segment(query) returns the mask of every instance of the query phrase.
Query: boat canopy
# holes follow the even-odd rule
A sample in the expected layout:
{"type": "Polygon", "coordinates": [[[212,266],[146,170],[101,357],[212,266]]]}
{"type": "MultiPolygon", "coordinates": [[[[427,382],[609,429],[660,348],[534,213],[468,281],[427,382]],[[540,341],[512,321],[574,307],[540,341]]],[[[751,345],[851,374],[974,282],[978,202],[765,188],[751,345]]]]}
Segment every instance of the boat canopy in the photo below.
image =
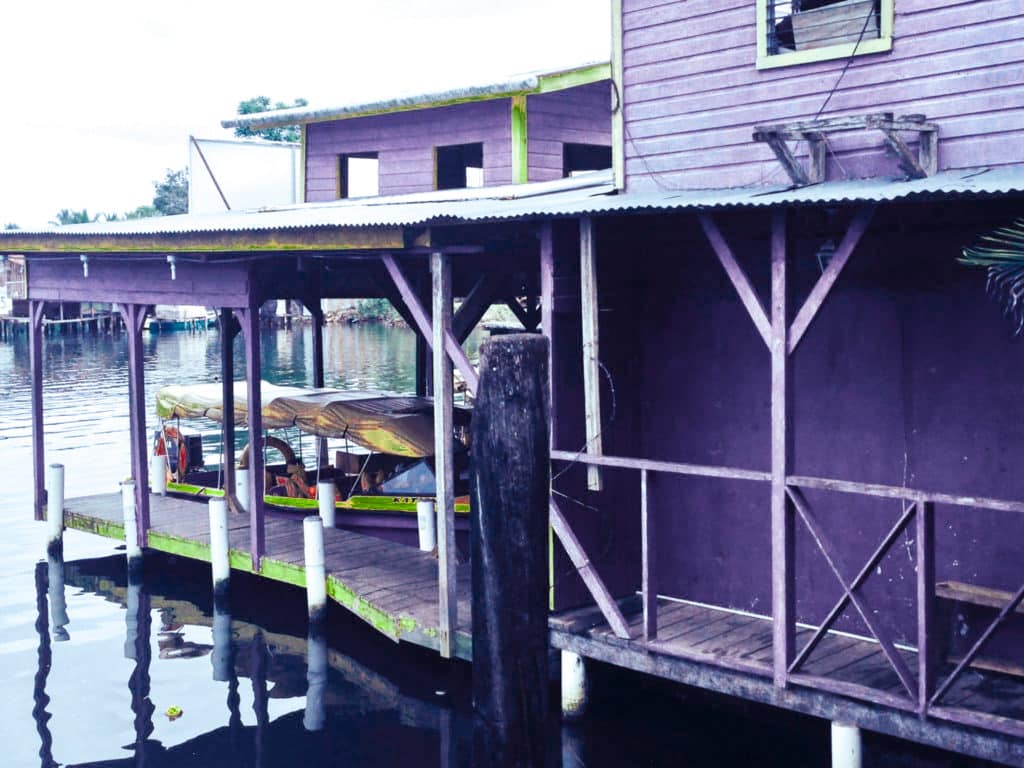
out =
{"type": "MultiPolygon", "coordinates": [[[[262,381],[261,390],[263,427],[270,429],[293,427],[319,437],[346,439],[371,451],[407,457],[426,457],[434,454],[433,413],[433,398],[410,396],[392,396],[383,393],[279,386],[262,381]]],[[[190,385],[172,385],[161,388],[156,395],[157,415],[161,418],[209,418],[218,422],[224,421],[221,386],[218,382],[190,385]]],[[[234,420],[237,425],[247,425],[246,383],[240,382],[234,385],[234,420]]],[[[469,423],[470,410],[456,407],[455,424],[461,426],[469,423]]]]}

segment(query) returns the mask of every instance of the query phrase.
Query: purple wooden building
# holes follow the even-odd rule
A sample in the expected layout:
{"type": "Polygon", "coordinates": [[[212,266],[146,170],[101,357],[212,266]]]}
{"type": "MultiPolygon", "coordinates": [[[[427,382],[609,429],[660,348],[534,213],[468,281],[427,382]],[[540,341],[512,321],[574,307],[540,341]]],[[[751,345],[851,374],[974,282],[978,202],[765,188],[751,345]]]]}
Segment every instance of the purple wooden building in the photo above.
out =
{"type": "MultiPolygon", "coordinates": [[[[1019,609],[1024,593],[1024,478],[1014,459],[1024,448],[1020,411],[1024,357],[1000,306],[986,295],[984,272],[957,263],[963,249],[1019,215],[1024,191],[1024,19],[1013,2],[927,4],[918,0],[718,0],[698,6],[679,0],[614,0],[615,49],[610,69],[560,81],[564,88],[544,92],[541,78],[480,92],[244,118],[247,125],[303,123],[308,206],[251,215],[90,226],[47,233],[0,233],[0,250],[27,255],[30,300],[101,300],[142,307],[180,292],[181,301],[234,309],[244,322],[250,359],[257,351],[251,309],[264,299],[387,295],[409,318],[434,349],[435,371],[452,357],[474,389],[475,373],[456,344],[493,301],[512,304],[526,326],[551,336],[553,373],[552,644],[566,651],[728,694],[1011,764],[1024,764],[1024,670],[1019,609]],[[94,258],[94,276],[85,280],[71,254],[94,258]],[[611,145],[611,175],[571,173],[606,166],[603,145],[611,145]],[[609,122],[581,127],[567,118],[603,114],[609,122]],[[454,193],[433,189],[528,182],[454,193]],[[466,301],[452,320],[448,290],[466,301]],[[178,259],[176,282],[168,276],[168,255],[178,259]]],[[[458,654],[455,581],[441,558],[440,651],[458,654]]],[[[252,513],[252,568],[260,570],[262,518],[252,513]]]]}

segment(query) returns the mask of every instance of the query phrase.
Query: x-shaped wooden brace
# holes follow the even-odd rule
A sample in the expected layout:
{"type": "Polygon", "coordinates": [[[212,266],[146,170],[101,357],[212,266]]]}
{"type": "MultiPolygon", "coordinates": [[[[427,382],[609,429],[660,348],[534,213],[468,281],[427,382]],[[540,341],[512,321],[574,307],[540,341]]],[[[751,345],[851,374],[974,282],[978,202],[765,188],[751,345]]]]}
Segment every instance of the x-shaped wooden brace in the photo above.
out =
{"type": "Polygon", "coordinates": [[[818,520],[800,489],[789,485],[787,493],[800,517],[803,521],[831,570],[843,587],[844,593],[815,634],[790,666],[790,672],[795,671],[806,659],[831,625],[835,622],[847,604],[852,603],[875,638],[910,696],[916,698],[916,683],[912,677],[909,669],[895,647],[894,643],[875,618],[875,613],[868,599],[858,592],[870,573],[913,518],[916,510],[916,505],[912,504],[904,510],[900,518],[853,581],[848,582],[838,563],[838,557],[818,520]]]}

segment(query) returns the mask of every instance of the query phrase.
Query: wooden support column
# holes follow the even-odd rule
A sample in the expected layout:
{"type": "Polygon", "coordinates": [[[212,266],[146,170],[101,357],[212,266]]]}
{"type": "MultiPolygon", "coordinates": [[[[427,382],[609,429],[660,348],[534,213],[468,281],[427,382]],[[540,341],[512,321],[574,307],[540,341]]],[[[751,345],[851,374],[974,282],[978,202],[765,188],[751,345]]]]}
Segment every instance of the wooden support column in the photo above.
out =
{"type": "Polygon", "coordinates": [[[260,573],[261,561],[265,551],[265,508],[264,497],[265,473],[262,434],[262,415],[259,305],[237,310],[246,345],[247,405],[249,446],[250,543],[253,572],[260,573]]]}
{"type": "Polygon", "coordinates": [[[540,226],[540,278],[541,300],[541,331],[549,340],[552,352],[549,368],[549,389],[551,401],[550,414],[551,423],[550,438],[552,450],[556,447],[556,420],[555,392],[553,387],[555,358],[554,350],[554,274],[553,235],[551,221],[545,221],[540,226]]]}
{"type": "Polygon", "coordinates": [[[444,350],[446,339],[451,336],[452,309],[452,286],[450,257],[442,253],[432,253],[431,266],[433,293],[433,325],[432,342],[433,356],[435,461],[439,588],[439,643],[441,655],[446,658],[454,657],[457,620],[456,581],[457,552],[455,546],[453,430],[453,373],[452,362],[444,350]]]}
{"type": "Polygon", "coordinates": [[[29,349],[32,386],[31,395],[32,427],[33,476],[34,484],[34,520],[43,520],[43,508],[46,501],[43,405],[43,358],[42,353],[43,331],[42,322],[43,318],[44,302],[29,300],[29,349]]]}
{"type": "Polygon", "coordinates": [[[223,440],[222,446],[223,484],[225,497],[234,508],[239,509],[235,491],[235,431],[234,408],[234,367],[233,363],[234,339],[240,329],[238,323],[230,309],[221,309],[219,318],[221,355],[221,375],[223,414],[222,418],[223,440]]]}
{"type": "MultiPolygon", "coordinates": [[[[313,365],[313,386],[322,389],[325,385],[324,338],[324,316],[320,298],[305,301],[304,303],[311,315],[312,319],[313,355],[312,361],[313,365]]],[[[319,439],[317,443],[318,447],[318,467],[328,466],[329,462],[326,439],[319,439]]]]}
{"type": "Polygon", "coordinates": [[[935,615],[935,511],[933,501],[917,502],[916,509],[917,592],[918,668],[918,714],[925,717],[935,685],[937,653],[935,645],[937,638],[935,615]]]}
{"type": "Polygon", "coordinates": [[[787,498],[786,479],[790,469],[790,373],[788,363],[786,292],[786,210],[773,211],[771,222],[771,444],[771,550],[772,576],[773,658],[774,684],[785,688],[788,678],[788,670],[795,653],[795,632],[794,515],[787,498]]]}
{"type": "Polygon", "coordinates": [[[120,308],[125,323],[129,356],[129,406],[131,441],[131,475],[135,482],[137,542],[140,547],[146,547],[150,520],[148,470],[149,442],[146,432],[146,410],[142,344],[142,332],[147,306],[137,304],[122,304],[120,308]]]}
{"type": "Polygon", "coordinates": [[[548,375],[549,341],[535,334],[514,334],[487,341],[481,347],[481,385],[474,409],[472,449],[473,479],[471,541],[473,645],[473,699],[479,722],[474,741],[474,765],[544,765],[545,726],[548,718],[547,683],[548,626],[546,549],[550,475],[548,375]]]}
{"type": "MultiPolygon", "coordinates": [[[[580,221],[580,253],[583,365],[583,383],[584,391],[586,452],[591,455],[602,455],[600,386],[599,313],[596,251],[594,239],[593,219],[584,216],[580,221]]],[[[590,491],[601,491],[604,485],[600,467],[587,465],[587,484],[590,491]]]]}

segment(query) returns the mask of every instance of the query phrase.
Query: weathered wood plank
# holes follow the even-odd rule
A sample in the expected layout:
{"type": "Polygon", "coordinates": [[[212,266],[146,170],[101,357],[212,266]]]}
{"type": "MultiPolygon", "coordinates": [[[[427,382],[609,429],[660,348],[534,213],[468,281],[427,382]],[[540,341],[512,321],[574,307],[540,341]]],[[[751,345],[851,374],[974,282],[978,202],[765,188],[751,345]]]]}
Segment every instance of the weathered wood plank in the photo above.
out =
{"type": "MultiPolygon", "coordinates": [[[[588,455],[602,455],[602,429],[600,387],[599,310],[597,258],[593,220],[589,217],[582,217],[579,222],[580,276],[582,337],[583,385],[585,416],[586,451],[588,455]]],[[[593,465],[587,465],[587,486],[590,491],[600,491],[604,488],[600,469],[593,465]]]]}

